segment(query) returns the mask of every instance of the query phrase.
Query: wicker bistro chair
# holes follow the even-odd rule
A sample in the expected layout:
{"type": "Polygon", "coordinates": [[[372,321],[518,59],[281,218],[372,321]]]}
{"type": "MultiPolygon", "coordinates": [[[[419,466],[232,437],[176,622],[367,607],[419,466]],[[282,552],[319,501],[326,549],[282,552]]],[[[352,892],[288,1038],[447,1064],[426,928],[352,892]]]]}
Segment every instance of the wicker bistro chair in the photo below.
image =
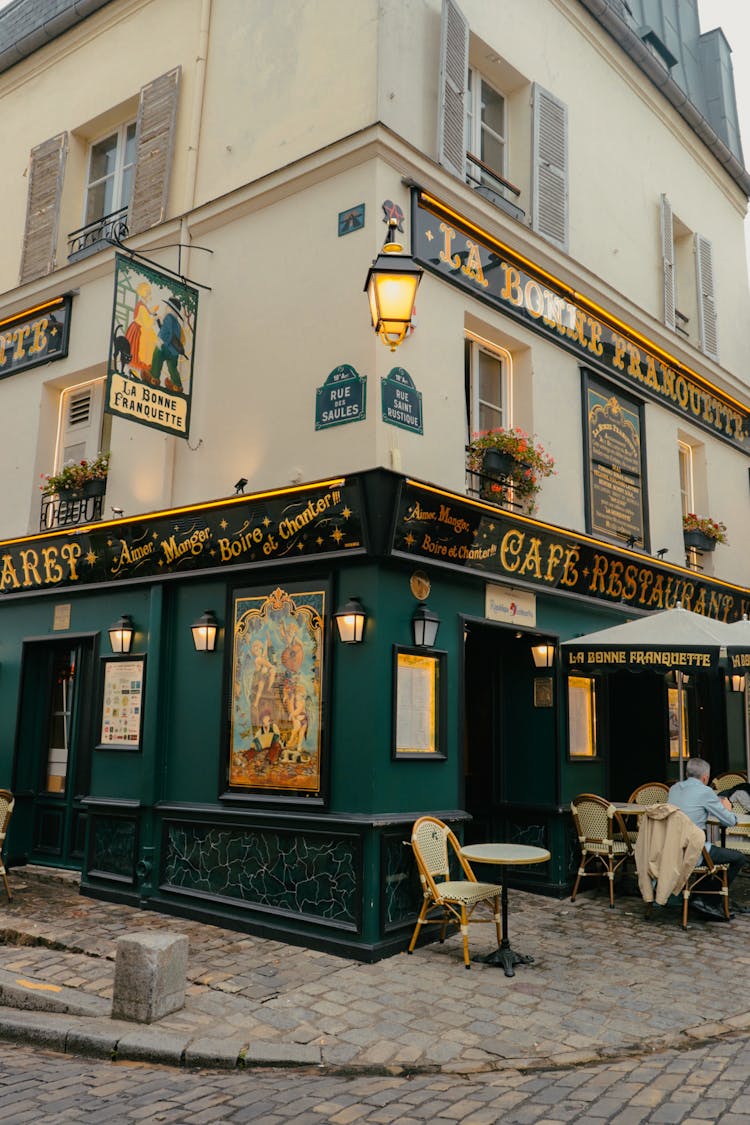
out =
{"type": "Polygon", "coordinates": [[[570,901],[575,901],[581,879],[585,877],[607,875],[609,882],[610,907],[614,909],[614,876],[627,859],[633,856],[633,849],[629,833],[621,813],[605,799],[592,794],[580,794],[571,803],[571,812],[581,848],[581,861],[570,901]]]}
{"type": "MultiPolygon", "coordinates": [[[[660,782],[649,782],[642,784],[635,789],[628,799],[628,804],[649,805],[666,802],[669,791],[669,786],[660,782]]],[[[634,849],[638,836],[638,816],[624,816],[628,827],[631,845],[634,849]]]]}
{"type": "Polygon", "coordinates": [[[440,941],[444,941],[448,924],[459,924],[463,940],[464,967],[470,969],[468,938],[468,925],[472,922],[495,922],[498,948],[502,939],[500,904],[501,886],[493,884],[478,882],[467,860],[462,856],[458,839],[448,826],[436,818],[426,816],[418,819],[412,828],[411,844],[418,869],[423,892],[423,902],[408,950],[411,955],[415,947],[422,924],[441,924],[440,941]],[[466,878],[457,880],[451,879],[449,849],[451,848],[466,878]],[[475,910],[485,905],[492,911],[488,916],[474,917],[475,910]],[[438,912],[439,917],[429,917],[434,912],[438,912]]]}
{"type": "Polygon", "coordinates": [[[658,782],[649,782],[641,785],[636,788],[628,799],[628,803],[647,805],[666,802],[669,790],[669,786],[664,783],[658,782]]]}
{"type": "Polygon", "coordinates": [[[697,890],[702,898],[707,895],[720,895],[719,902],[728,921],[730,916],[728,889],[728,864],[714,864],[710,857],[710,853],[704,845],[702,852],[702,862],[692,870],[682,891],[683,900],[682,921],[682,928],[687,929],[689,903],[690,895],[697,890]]]}
{"type": "MultiPolygon", "coordinates": [[[[750,824],[744,823],[731,827],[727,827],[725,831],[725,846],[743,853],[750,858],[750,824]]],[[[739,817],[747,817],[748,813],[746,808],[738,802],[732,800],[732,811],[739,817]]]]}
{"type": "Polygon", "coordinates": [[[6,836],[8,828],[14,807],[14,796],[9,790],[0,790],[0,875],[2,875],[9,902],[12,898],[9,883],[2,855],[4,848],[6,836]]]}
{"type": "Polygon", "coordinates": [[[741,771],[733,771],[717,775],[711,780],[711,785],[717,792],[721,792],[747,782],[748,778],[746,773],[741,771]]]}

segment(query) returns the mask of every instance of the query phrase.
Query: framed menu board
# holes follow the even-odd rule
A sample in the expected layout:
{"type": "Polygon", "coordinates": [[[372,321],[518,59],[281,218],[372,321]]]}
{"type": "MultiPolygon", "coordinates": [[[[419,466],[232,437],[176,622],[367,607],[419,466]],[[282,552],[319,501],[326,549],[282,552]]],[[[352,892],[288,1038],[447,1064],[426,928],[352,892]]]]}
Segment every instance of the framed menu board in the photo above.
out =
{"type": "Polygon", "coordinates": [[[587,530],[612,540],[617,540],[642,549],[648,549],[645,474],[643,444],[642,404],[610,386],[596,381],[585,372],[584,386],[586,466],[587,530]]]}
{"type": "Polygon", "coordinates": [[[444,759],[445,703],[444,680],[445,652],[394,646],[392,751],[395,758],[444,759]]]}
{"type": "Polygon", "coordinates": [[[141,747],[143,716],[143,695],[145,664],[145,655],[123,659],[119,657],[104,657],[103,662],[103,672],[100,740],[96,748],[132,751],[139,751],[141,747]]]}

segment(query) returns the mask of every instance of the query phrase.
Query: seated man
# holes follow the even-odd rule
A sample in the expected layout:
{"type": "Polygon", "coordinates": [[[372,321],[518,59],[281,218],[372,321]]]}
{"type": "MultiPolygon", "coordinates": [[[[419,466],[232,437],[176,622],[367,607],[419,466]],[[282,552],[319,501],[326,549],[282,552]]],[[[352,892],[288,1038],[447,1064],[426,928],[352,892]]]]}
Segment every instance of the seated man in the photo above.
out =
{"type": "MultiPolygon", "coordinates": [[[[693,757],[686,762],[686,779],[672,785],[668,794],[667,801],[683,811],[705,834],[708,816],[712,817],[725,827],[735,826],[737,819],[727,798],[719,796],[708,784],[710,773],[710,764],[701,758],[693,757]]],[[[707,841],[705,845],[714,863],[728,864],[727,881],[731,885],[747,859],[743,853],[714,844],[707,841]]],[[[693,900],[696,911],[708,917],[726,920],[723,912],[716,906],[696,895],[693,900]]],[[[740,913],[748,913],[745,908],[730,902],[730,910],[740,913]]]]}

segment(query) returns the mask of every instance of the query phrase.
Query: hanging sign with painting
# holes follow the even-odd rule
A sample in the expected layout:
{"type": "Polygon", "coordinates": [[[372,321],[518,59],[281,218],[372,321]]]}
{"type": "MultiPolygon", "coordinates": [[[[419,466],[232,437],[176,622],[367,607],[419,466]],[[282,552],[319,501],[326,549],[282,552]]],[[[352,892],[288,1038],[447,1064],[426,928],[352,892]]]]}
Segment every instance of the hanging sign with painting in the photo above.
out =
{"type": "Polygon", "coordinates": [[[195,333],[198,307],[198,291],[191,286],[121,255],[115,255],[115,289],[109,351],[107,392],[105,408],[107,412],[187,439],[189,431],[195,333]]]}

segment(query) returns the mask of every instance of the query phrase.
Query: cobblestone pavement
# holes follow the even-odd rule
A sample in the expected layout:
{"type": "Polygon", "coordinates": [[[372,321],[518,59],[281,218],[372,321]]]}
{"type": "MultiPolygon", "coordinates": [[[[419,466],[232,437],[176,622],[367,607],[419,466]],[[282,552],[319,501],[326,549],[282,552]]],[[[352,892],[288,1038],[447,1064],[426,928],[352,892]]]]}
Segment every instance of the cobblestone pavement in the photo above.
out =
{"type": "Polygon", "coordinates": [[[441,1123],[463,1125],[531,1125],[556,1122],[638,1125],[642,1122],[737,1125],[750,1122],[750,1041],[744,1036],[683,1053],[671,1051],[604,1065],[523,1074],[512,1070],[501,1074],[345,1078],[302,1071],[193,1071],[139,1064],[126,1065],[61,1055],[18,1046],[4,1046],[0,1060],[0,1119],[4,1124],[74,1122],[78,1125],[143,1121],[188,1125],[251,1122],[255,1125],[419,1125],[441,1123]]]}
{"type": "MultiPolygon", "coordinates": [[[[522,1072],[542,1066],[568,1066],[627,1059],[646,1052],[701,1044],[705,1041],[730,1042],[750,1026],[750,1004],[737,982],[746,980],[750,958],[750,916],[739,915],[730,925],[697,921],[684,933],[675,910],[664,910],[647,923],[640,900],[619,896],[612,911],[604,894],[586,893],[574,904],[511,891],[510,937],[514,947],[537,958],[508,980],[499,969],[477,964],[465,972],[458,937],[370,965],[178,918],[81,897],[74,881],[39,877],[23,868],[12,871],[13,902],[0,906],[0,969],[24,979],[111,998],[116,937],[139,930],[162,930],[187,934],[190,946],[186,1007],[149,1029],[153,1042],[222,1044],[225,1065],[261,1065],[269,1062],[322,1063],[329,1072],[338,1068],[370,1073],[441,1072],[456,1075],[493,1071],[522,1072]]],[[[473,948],[479,953],[491,949],[490,926],[472,930],[473,948]]],[[[211,1053],[177,1049],[176,1062],[203,1061],[211,1053]]],[[[62,1039],[68,1050],[82,1049],[75,1036],[62,1039]]],[[[135,1057],[164,1059],[158,1052],[135,1057]]]]}

